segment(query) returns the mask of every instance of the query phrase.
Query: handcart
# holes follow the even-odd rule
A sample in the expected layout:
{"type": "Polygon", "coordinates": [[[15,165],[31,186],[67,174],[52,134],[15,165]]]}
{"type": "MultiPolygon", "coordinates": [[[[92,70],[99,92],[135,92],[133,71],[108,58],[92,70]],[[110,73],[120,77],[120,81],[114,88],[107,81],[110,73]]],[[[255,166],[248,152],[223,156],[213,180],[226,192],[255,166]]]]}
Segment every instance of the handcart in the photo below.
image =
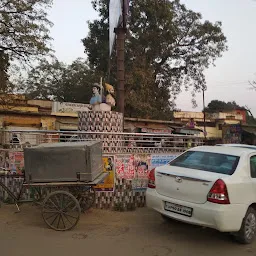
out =
{"type": "Polygon", "coordinates": [[[81,212],[89,209],[95,203],[95,193],[94,186],[104,181],[108,174],[103,172],[102,151],[102,143],[99,141],[84,141],[86,142],[68,143],[64,143],[42,144],[36,147],[30,148],[24,148],[25,172],[22,187],[17,198],[6,185],[0,182],[0,186],[5,190],[14,201],[19,212],[19,205],[22,201],[20,200],[24,187],[34,191],[36,195],[36,201],[42,208],[42,216],[46,224],[51,228],[58,231],[64,231],[69,230],[76,226],[79,220],[81,212]]]}
{"type": "Polygon", "coordinates": [[[102,173],[93,181],[88,183],[84,182],[65,182],[43,183],[34,183],[29,184],[24,181],[22,184],[19,195],[17,196],[2,182],[0,180],[0,185],[8,194],[13,200],[17,208],[18,212],[20,212],[20,204],[27,202],[20,199],[25,188],[34,188],[36,192],[36,204],[41,206],[42,217],[47,226],[57,231],[66,231],[71,229],[75,227],[79,220],[81,213],[91,208],[95,201],[95,191],[94,186],[102,182],[108,175],[108,173],[102,173]]]}

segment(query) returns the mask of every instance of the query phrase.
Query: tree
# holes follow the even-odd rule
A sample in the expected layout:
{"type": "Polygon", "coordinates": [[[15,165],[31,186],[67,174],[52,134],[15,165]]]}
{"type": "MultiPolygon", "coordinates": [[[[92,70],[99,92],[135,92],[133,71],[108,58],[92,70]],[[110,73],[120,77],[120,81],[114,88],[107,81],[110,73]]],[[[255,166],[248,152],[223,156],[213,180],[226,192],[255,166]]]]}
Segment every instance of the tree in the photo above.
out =
{"type": "Polygon", "coordinates": [[[8,72],[10,64],[9,61],[9,57],[4,51],[0,51],[0,102],[1,108],[7,109],[5,108],[10,108],[13,103],[13,97],[9,97],[5,94],[11,93],[13,89],[14,85],[13,84],[9,79],[9,74],[8,72]]]}
{"type": "Polygon", "coordinates": [[[9,64],[9,59],[8,55],[3,52],[5,51],[0,51],[0,94],[4,93],[4,92],[8,91],[10,86],[8,80],[9,82],[9,76],[8,72],[9,64]]]}
{"type": "MultiPolygon", "coordinates": [[[[210,66],[227,49],[226,43],[226,39],[222,32],[220,22],[212,23],[208,21],[202,21],[201,14],[188,9],[178,0],[171,1],[161,0],[138,0],[130,2],[130,13],[128,25],[128,34],[126,42],[126,100],[125,105],[126,115],[138,117],[155,117],[169,119],[169,114],[175,99],[182,90],[182,84],[186,89],[190,88],[193,94],[201,90],[206,88],[204,70],[210,66]]],[[[99,14],[100,19],[89,22],[89,27],[90,33],[83,41],[89,62],[97,71],[106,73],[108,65],[108,9],[109,1],[105,0],[93,0],[92,3],[94,8],[99,14]]],[[[113,71],[111,83],[115,82],[115,74],[113,71]]]]}
{"type": "Polygon", "coordinates": [[[230,102],[226,102],[217,100],[212,100],[205,109],[205,112],[208,113],[228,112],[231,111],[240,109],[242,110],[246,110],[246,120],[247,124],[254,125],[256,125],[256,120],[253,115],[249,108],[246,106],[242,106],[238,105],[235,101],[230,102]]]}
{"type": "Polygon", "coordinates": [[[8,55],[10,60],[18,60],[23,62],[28,60],[40,58],[51,51],[51,50],[48,44],[51,39],[49,35],[49,28],[52,24],[47,18],[46,10],[52,5],[52,0],[1,0],[0,7],[0,51],[8,55]]]}
{"type": "Polygon", "coordinates": [[[235,110],[238,109],[245,109],[245,107],[239,106],[235,101],[229,102],[225,103],[227,102],[216,100],[212,100],[205,109],[205,112],[212,113],[222,112],[235,110]]]}
{"type": "Polygon", "coordinates": [[[28,98],[37,99],[41,99],[56,100],[62,102],[74,102],[89,103],[90,98],[92,94],[91,90],[92,88],[92,84],[95,82],[96,74],[92,71],[84,60],[80,59],[75,60],[72,64],[68,65],[58,61],[59,60],[55,59],[51,62],[46,60],[42,60],[36,67],[32,68],[28,74],[27,78],[20,82],[22,84],[22,88],[19,89],[24,91],[28,98]]]}
{"type": "Polygon", "coordinates": [[[100,20],[95,20],[91,22],[88,22],[89,31],[89,35],[87,38],[81,39],[85,47],[85,53],[87,54],[90,65],[99,72],[101,72],[106,75],[108,71],[109,62],[109,43],[108,39],[109,33],[108,13],[109,5],[109,0],[93,0],[92,3],[94,9],[100,14],[101,18],[100,20]]]}
{"type": "Polygon", "coordinates": [[[18,74],[17,64],[28,64],[30,61],[37,60],[50,53],[51,49],[49,43],[51,39],[49,35],[49,29],[52,24],[47,18],[46,10],[51,6],[53,0],[1,0],[0,7],[0,103],[2,107],[7,108],[15,105],[15,97],[9,94],[14,93],[15,80],[19,79],[18,74]]]}

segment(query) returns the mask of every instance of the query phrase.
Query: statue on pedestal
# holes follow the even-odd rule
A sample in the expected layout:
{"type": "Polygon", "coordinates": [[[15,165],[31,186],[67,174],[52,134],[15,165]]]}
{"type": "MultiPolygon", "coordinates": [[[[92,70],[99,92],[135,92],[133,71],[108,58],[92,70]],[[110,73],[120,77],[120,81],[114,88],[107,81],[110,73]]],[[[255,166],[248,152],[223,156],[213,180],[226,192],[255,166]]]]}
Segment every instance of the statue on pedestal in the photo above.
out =
{"type": "Polygon", "coordinates": [[[92,90],[93,94],[92,98],[90,100],[90,104],[92,107],[92,111],[111,111],[111,108],[115,106],[116,104],[116,102],[113,96],[115,91],[114,92],[114,87],[111,85],[106,83],[105,85],[107,94],[106,97],[104,96],[102,92],[103,90],[102,86],[96,83],[94,83],[92,90]]]}
{"type": "Polygon", "coordinates": [[[106,103],[112,107],[114,107],[116,104],[116,102],[113,96],[115,91],[114,92],[114,87],[111,85],[106,83],[105,85],[107,93],[108,93],[106,97],[106,103]]]}
{"type": "Polygon", "coordinates": [[[92,90],[93,94],[92,98],[90,100],[90,104],[93,106],[98,105],[102,103],[102,98],[100,94],[100,85],[96,83],[93,86],[92,90]]]}
{"type": "Polygon", "coordinates": [[[92,111],[111,111],[111,106],[105,103],[103,103],[103,95],[101,93],[101,86],[99,84],[95,83],[94,84],[92,90],[93,94],[92,98],[90,100],[90,104],[92,107],[92,111]]]}

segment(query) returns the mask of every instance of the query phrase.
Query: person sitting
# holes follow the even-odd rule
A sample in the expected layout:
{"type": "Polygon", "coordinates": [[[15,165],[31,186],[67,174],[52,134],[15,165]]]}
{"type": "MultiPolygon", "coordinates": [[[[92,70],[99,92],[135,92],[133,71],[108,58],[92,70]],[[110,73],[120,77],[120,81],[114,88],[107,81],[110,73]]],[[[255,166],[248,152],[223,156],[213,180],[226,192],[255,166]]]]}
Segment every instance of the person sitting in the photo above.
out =
{"type": "Polygon", "coordinates": [[[189,119],[191,120],[186,124],[186,127],[193,129],[195,128],[196,124],[197,123],[195,123],[193,118],[189,119]]]}

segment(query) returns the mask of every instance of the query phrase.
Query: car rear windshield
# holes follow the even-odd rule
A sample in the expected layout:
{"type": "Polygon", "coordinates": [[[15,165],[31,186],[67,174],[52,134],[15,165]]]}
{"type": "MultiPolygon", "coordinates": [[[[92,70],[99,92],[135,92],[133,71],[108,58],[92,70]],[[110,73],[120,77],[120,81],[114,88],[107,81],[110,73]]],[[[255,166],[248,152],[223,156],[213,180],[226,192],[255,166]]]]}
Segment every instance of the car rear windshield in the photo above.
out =
{"type": "Polygon", "coordinates": [[[171,161],[170,164],[171,166],[175,166],[179,167],[195,169],[204,171],[224,174],[231,175],[235,172],[237,166],[240,158],[237,156],[223,154],[207,152],[193,151],[188,151],[171,161]]]}

